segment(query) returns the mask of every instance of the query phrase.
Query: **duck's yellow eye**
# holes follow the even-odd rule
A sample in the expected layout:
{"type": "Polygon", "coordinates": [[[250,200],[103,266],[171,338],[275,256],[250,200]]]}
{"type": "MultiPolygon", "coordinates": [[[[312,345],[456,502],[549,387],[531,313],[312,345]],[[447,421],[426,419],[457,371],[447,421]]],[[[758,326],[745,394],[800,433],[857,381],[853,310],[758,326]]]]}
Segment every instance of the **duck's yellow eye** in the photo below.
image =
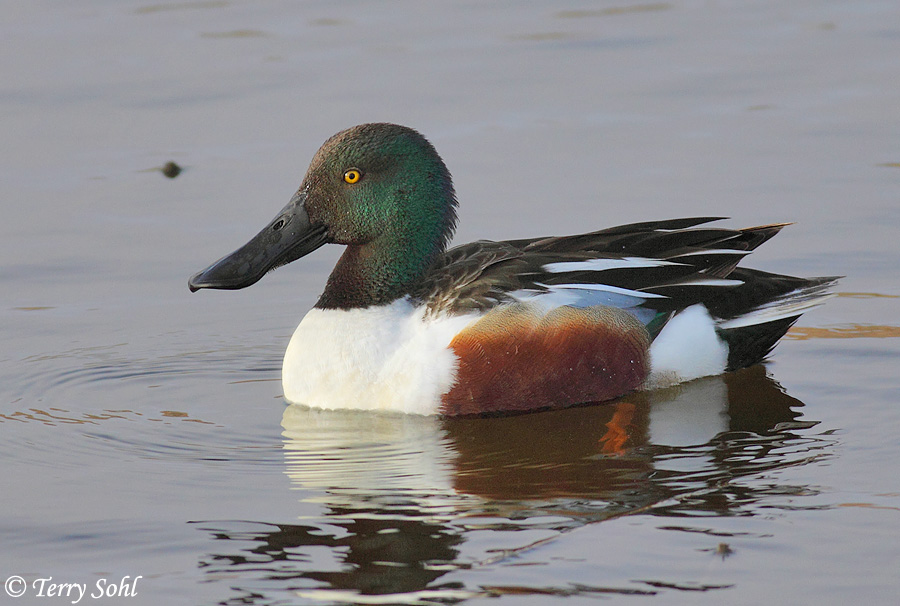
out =
{"type": "Polygon", "coordinates": [[[355,184],[361,179],[362,175],[361,171],[354,168],[346,170],[343,176],[344,181],[349,184],[355,184]]]}

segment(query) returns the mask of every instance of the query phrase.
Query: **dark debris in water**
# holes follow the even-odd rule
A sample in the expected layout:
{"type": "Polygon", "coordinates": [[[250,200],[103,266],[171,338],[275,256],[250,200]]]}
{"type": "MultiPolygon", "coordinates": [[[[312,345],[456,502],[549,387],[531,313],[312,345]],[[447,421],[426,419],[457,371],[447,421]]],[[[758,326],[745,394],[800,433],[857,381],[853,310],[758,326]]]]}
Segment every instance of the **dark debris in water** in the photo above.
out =
{"type": "Polygon", "coordinates": [[[705,552],[710,552],[717,556],[721,557],[723,561],[735,553],[728,543],[720,542],[716,547],[712,548],[708,548],[699,550],[705,552]]]}
{"type": "Polygon", "coordinates": [[[162,166],[161,171],[167,178],[173,179],[181,173],[183,169],[179,165],[172,161],[168,161],[162,166]]]}
{"type": "Polygon", "coordinates": [[[715,550],[715,554],[721,557],[723,560],[733,554],[734,552],[727,543],[722,542],[718,544],[715,550]]]}

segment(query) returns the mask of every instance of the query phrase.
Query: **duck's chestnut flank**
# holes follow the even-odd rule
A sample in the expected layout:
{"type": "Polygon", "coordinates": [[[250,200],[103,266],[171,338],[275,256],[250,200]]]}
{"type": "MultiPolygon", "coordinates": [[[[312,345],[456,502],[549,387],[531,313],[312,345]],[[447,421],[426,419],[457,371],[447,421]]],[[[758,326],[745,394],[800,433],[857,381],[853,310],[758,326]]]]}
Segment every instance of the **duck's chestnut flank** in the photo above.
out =
{"type": "Polygon", "coordinates": [[[596,306],[581,308],[562,306],[543,314],[532,306],[514,304],[496,308],[455,336],[449,345],[459,360],[456,383],[442,398],[441,412],[450,415],[507,412],[560,407],[612,399],[639,387],[649,372],[648,350],[650,342],[646,328],[627,312],[612,307],[596,306]]]}

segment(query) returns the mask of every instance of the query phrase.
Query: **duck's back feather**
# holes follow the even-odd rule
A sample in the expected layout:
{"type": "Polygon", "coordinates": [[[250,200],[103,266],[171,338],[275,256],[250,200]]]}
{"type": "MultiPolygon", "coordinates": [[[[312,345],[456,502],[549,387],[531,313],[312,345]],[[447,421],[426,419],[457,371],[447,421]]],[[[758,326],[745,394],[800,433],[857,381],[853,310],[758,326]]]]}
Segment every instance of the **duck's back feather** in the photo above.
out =
{"type": "Polygon", "coordinates": [[[432,310],[454,313],[478,309],[483,310],[514,299],[523,292],[543,293],[555,287],[570,288],[575,285],[595,286],[601,285],[643,293],[656,300],[659,294],[672,301],[669,308],[685,307],[708,298],[710,287],[738,286],[738,282],[724,282],[744,256],[777,233],[785,225],[772,225],[743,229],[695,228],[718,218],[703,217],[625,225],[574,236],[538,238],[495,242],[479,241],[453,248],[438,259],[414,295],[426,302],[432,310]]]}

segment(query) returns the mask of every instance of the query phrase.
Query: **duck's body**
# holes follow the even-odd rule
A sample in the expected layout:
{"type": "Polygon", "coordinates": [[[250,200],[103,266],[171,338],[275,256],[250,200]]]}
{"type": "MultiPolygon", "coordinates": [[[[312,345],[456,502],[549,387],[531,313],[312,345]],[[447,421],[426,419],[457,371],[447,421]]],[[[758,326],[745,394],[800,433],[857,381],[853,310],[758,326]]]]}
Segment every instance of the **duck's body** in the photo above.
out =
{"type": "Polygon", "coordinates": [[[736,230],[699,227],[715,218],[697,218],[628,225],[570,237],[473,243],[445,250],[455,225],[455,200],[449,174],[433,147],[417,132],[397,125],[369,123],[336,134],[317,153],[298,193],[273,222],[248,244],[192,278],[190,288],[242,288],[255,282],[268,270],[294,260],[329,241],[347,245],[320,298],[295,331],[284,358],[283,390],[287,401],[325,408],[359,408],[427,414],[469,414],[520,411],[608,400],[639,388],[658,387],[748,366],[762,360],[801,313],[821,303],[833,278],[803,279],[735,267],[743,257],[781,230],[782,224],[736,230]]]}

